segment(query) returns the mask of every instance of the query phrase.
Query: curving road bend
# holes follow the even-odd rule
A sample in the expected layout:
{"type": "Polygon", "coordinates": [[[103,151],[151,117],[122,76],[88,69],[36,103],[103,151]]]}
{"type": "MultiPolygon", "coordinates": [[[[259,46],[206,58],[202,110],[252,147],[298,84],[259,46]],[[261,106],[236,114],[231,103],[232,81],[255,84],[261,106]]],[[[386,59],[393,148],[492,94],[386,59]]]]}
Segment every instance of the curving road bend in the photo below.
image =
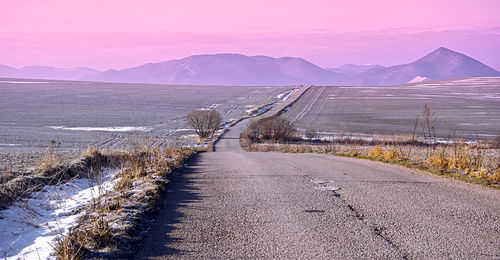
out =
{"type": "Polygon", "coordinates": [[[258,153],[241,151],[238,145],[238,134],[245,128],[246,122],[242,121],[231,129],[217,144],[215,153],[201,153],[190,162],[185,172],[173,177],[163,208],[136,258],[150,259],[500,259],[500,192],[475,185],[428,175],[401,167],[370,161],[313,154],[258,153]]]}

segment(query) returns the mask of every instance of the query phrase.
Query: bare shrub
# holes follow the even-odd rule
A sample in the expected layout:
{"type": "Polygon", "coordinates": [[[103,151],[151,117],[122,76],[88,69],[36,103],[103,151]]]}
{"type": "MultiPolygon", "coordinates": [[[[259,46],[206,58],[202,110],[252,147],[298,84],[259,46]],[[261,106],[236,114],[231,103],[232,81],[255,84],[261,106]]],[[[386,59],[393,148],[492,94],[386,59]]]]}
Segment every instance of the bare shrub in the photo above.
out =
{"type": "Polygon", "coordinates": [[[289,140],[293,138],[293,134],[295,130],[291,122],[287,119],[275,116],[271,116],[273,117],[268,117],[257,120],[252,120],[249,124],[246,131],[245,136],[251,141],[266,140],[275,141],[273,142],[282,141],[280,142],[289,140]]]}
{"type": "MultiPolygon", "coordinates": [[[[412,151],[417,140],[416,141],[416,136],[419,123],[419,115],[417,115],[412,129],[412,136],[410,142],[409,148],[407,153],[404,153],[403,157],[407,159],[412,156],[412,151]]],[[[399,150],[402,152],[403,152],[403,150],[399,150]]]]}
{"type": "Polygon", "coordinates": [[[424,139],[428,142],[427,143],[431,145],[432,150],[428,150],[428,156],[430,156],[434,153],[435,149],[436,137],[436,127],[437,117],[436,113],[431,111],[430,107],[426,104],[425,104],[422,113],[421,111],[420,125],[424,139]]]}
{"type": "Polygon", "coordinates": [[[194,110],[189,113],[186,117],[187,124],[193,128],[198,136],[199,136],[201,145],[203,146],[204,140],[208,138],[212,138],[215,132],[219,129],[222,122],[222,115],[218,112],[213,109],[211,110],[194,110]]]}

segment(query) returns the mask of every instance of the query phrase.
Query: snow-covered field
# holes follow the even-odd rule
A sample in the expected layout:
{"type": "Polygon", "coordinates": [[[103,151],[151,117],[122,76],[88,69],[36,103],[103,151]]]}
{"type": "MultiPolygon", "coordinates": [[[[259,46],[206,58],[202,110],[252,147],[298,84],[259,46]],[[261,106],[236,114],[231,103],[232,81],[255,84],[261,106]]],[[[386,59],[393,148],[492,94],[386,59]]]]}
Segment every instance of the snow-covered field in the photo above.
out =
{"type": "MultiPolygon", "coordinates": [[[[343,87],[331,86],[311,88],[281,116],[290,120],[300,129],[314,128],[319,132],[352,133],[370,135],[392,135],[411,134],[414,126],[416,117],[422,113],[423,108],[426,103],[437,116],[435,127],[438,137],[445,138],[449,136],[454,128],[458,137],[473,140],[479,138],[493,139],[500,134],[500,78],[467,78],[469,79],[434,81],[428,81],[397,86],[357,87],[347,86],[343,87]]],[[[416,134],[422,134],[419,126],[416,134]]]]}
{"type": "Polygon", "coordinates": [[[2,258],[13,259],[52,259],[53,248],[55,245],[55,237],[67,234],[70,228],[75,225],[76,219],[84,213],[81,209],[95,198],[107,191],[111,190],[116,180],[113,180],[113,176],[119,171],[115,169],[107,169],[102,172],[102,177],[100,181],[85,179],[77,179],[67,183],[54,186],[46,186],[43,191],[39,192],[33,193],[31,198],[24,201],[17,202],[7,209],[0,212],[0,250],[2,258]]]}
{"type": "Polygon", "coordinates": [[[110,83],[18,79],[0,79],[0,88],[3,92],[0,96],[0,131],[2,135],[0,143],[11,144],[21,144],[23,148],[46,147],[48,141],[53,139],[61,143],[64,148],[85,149],[88,145],[121,149],[124,145],[124,141],[128,136],[145,134],[166,138],[175,139],[184,134],[172,130],[188,128],[185,122],[185,116],[193,109],[215,109],[223,115],[225,122],[246,115],[247,106],[257,106],[279,101],[278,95],[284,94],[281,99],[296,87],[212,86],[186,86],[110,83]]]}

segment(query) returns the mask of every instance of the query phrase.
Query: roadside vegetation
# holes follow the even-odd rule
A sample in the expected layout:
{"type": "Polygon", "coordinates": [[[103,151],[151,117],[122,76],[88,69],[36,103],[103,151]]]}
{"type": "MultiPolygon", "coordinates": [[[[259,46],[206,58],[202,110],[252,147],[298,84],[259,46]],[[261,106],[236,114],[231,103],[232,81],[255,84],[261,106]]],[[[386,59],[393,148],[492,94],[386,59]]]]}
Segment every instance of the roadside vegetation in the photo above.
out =
{"type": "Polygon", "coordinates": [[[304,153],[318,153],[375,160],[427,171],[440,175],[480,184],[500,189],[500,136],[493,140],[460,140],[457,136],[457,131],[452,125],[448,125],[449,136],[445,139],[438,139],[436,134],[438,126],[438,115],[426,104],[422,111],[417,115],[410,134],[403,136],[388,136],[366,139],[343,136],[335,138],[330,137],[322,139],[320,134],[313,128],[306,129],[305,133],[298,133],[291,122],[283,118],[271,117],[249,122],[247,129],[240,137],[240,145],[245,151],[304,153]]]}
{"type": "MultiPolygon", "coordinates": [[[[183,167],[184,162],[201,150],[174,145],[166,146],[159,138],[141,137],[129,142],[127,149],[116,151],[104,151],[94,147],[88,147],[83,153],[80,159],[69,164],[63,164],[58,156],[57,150],[60,145],[55,141],[50,142],[45,156],[40,165],[34,171],[8,179],[4,179],[0,185],[0,210],[9,208],[13,203],[27,201],[35,191],[43,191],[45,186],[54,186],[66,183],[70,183],[78,179],[88,179],[94,189],[89,203],[81,206],[76,214],[80,214],[68,233],[61,233],[62,228],[54,228],[55,241],[51,245],[57,259],[118,258],[123,258],[134,252],[155,211],[160,207],[159,203],[165,194],[165,190],[169,174],[183,167]],[[106,180],[104,174],[106,170],[115,172],[110,180],[106,180]]],[[[27,215],[33,214],[32,219],[36,219],[37,209],[25,208],[27,215]]],[[[0,248],[0,252],[5,258],[9,253],[9,248],[0,248]]],[[[39,225],[34,221],[31,225],[39,225]]],[[[51,195],[47,196],[60,196],[60,194],[51,195]]]]}
{"type": "MultiPolygon", "coordinates": [[[[55,186],[72,182],[79,179],[88,179],[92,194],[90,201],[78,208],[76,221],[67,233],[62,227],[49,228],[55,237],[52,246],[56,259],[119,258],[129,258],[137,248],[141,239],[152,220],[154,212],[159,209],[161,200],[164,196],[169,174],[182,168],[187,160],[200,151],[211,151],[214,142],[221,134],[222,115],[214,109],[208,110],[193,110],[185,118],[187,124],[191,126],[199,138],[200,144],[198,148],[186,146],[181,143],[172,143],[157,137],[137,136],[128,138],[124,149],[110,151],[91,146],[86,149],[78,159],[69,163],[61,157],[61,143],[54,140],[49,141],[46,153],[38,166],[22,174],[12,175],[12,178],[2,178],[0,185],[0,210],[7,209],[15,203],[29,200],[34,192],[43,191],[48,186],[55,186]],[[113,171],[111,179],[106,179],[108,171],[113,171]],[[209,147],[205,147],[205,142],[209,142],[209,147]]],[[[0,249],[0,253],[5,257],[9,256],[10,247],[0,249]]],[[[37,214],[36,208],[26,208],[27,214],[37,214]]],[[[39,225],[33,220],[31,225],[39,225]]]]}
{"type": "MultiPolygon", "coordinates": [[[[58,259],[78,259],[90,257],[119,258],[125,257],[135,250],[147,226],[147,221],[158,208],[168,182],[167,176],[174,171],[181,168],[186,160],[190,158],[197,152],[191,148],[149,146],[143,145],[150,142],[137,142],[131,149],[120,154],[119,170],[114,179],[113,186],[110,191],[100,194],[85,208],[86,213],[77,219],[77,225],[71,230],[69,234],[60,236],[56,242],[55,249],[58,259]]],[[[100,151],[92,150],[94,154],[100,151]]]]}

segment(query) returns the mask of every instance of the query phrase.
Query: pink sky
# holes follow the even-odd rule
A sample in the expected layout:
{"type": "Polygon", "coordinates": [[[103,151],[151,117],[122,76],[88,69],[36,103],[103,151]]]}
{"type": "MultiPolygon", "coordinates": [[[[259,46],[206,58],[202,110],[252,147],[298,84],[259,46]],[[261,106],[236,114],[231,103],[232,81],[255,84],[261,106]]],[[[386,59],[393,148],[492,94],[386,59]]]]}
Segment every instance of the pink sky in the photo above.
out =
{"type": "Polygon", "coordinates": [[[7,0],[1,2],[0,31],[0,63],[17,67],[32,65],[46,65],[64,67],[86,66],[101,69],[128,67],[201,53],[234,52],[275,56],[301,56],[321,66],[337,66],[346,63],[373,63],[388,65],[411,61],[435,48],[442,46],[463,52],[496,68],[500,68],[500,57],[498,53],[500,18],[500,0],[437,0],[404,1],[398,0],[376,1],[351,0],[347,1],[320,0],[296,1],[291,0],[263,1],[217,0],[183,1],[155,0],[130,1],[118,0],[68,0],[21,1],[7,0]]]}

